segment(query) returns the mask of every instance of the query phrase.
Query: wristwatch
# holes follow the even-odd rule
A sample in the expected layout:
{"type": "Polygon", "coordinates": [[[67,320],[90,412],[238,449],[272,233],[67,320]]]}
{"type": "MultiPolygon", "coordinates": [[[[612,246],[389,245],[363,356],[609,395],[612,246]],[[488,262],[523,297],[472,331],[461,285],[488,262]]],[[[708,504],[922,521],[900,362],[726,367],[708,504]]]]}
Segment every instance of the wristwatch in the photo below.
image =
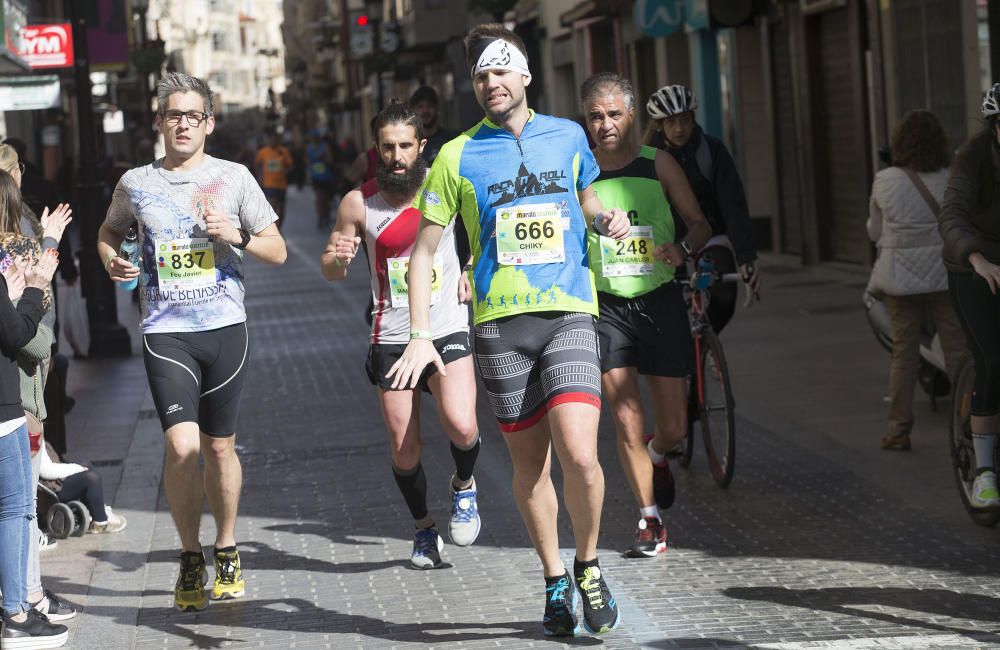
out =
{"type": "Polygon", "coordinates": [[[680,248],[684,251],[685,255],[685,259],[690,258],[693,252],[690,246],[686,241],[682,240],[679,244],[680,248]]]}
{"type": "Polygon", "coordinates": [[[241,238],[241,242],[238,244],[234,244],[234,247],[242,250],[246,249],[247,246],[251,240],[251,235],[247,229],[241,228],[237,230],[239,231],[241,238]]]}

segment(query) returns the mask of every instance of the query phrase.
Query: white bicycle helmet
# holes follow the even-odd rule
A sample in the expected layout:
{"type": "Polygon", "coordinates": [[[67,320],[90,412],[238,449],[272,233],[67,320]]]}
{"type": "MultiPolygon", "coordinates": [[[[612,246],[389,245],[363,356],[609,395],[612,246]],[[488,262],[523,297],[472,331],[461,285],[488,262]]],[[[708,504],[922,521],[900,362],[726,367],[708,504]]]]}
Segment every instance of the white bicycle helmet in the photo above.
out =
{"type": "Polygon", "coordinates": [[[650,118],[657,120],[666,118],[676,114],[691,111],[697,109],[697,101],[691,89],[683,85],[667,85],[651,94],[646,106],[650,118]]]}
{"type": "Polygon", "coordinates": [[[1000,114],[1000,83],[996,83],[985,93],[982,104],[982,113],[984,117],[988,117],[1000,114]]]}

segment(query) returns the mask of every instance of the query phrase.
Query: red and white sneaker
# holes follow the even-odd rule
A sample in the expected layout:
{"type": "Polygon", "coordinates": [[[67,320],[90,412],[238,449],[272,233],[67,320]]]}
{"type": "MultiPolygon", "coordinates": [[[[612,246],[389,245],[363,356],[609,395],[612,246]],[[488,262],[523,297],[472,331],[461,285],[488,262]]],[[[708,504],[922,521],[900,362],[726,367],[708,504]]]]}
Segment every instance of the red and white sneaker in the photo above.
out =
{"type": "Polygon", "coordinates": [[[632,558],[654,557],[661,553],[666,551],[666,544],[667,534],[661,520],[656,517],[645,517],[639,520],[632,545],[626,555],[632,558]]]}

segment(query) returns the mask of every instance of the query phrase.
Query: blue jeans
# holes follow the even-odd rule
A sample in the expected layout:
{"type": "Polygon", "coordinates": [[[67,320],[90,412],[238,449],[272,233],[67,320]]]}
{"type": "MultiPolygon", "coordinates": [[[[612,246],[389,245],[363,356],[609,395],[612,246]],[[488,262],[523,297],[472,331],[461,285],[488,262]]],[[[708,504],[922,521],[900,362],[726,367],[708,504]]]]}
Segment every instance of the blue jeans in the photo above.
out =
{"type": "Polygon", "coordinates": [[[28,610],[26,583],[26,574],[29,546],[29,532],[30,520],[33,516],[34,499],[27,425],[23,425],[15,431],[0,438],[0,590],[2,594],[2,607],[5,615],[14,615],[28,610]]]}

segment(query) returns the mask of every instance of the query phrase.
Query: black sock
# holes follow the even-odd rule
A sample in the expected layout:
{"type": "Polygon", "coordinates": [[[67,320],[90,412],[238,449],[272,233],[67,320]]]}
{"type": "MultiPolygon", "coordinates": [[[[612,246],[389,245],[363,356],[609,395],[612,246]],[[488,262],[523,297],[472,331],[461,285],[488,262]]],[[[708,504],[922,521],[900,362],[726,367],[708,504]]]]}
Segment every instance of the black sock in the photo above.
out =
{"type": "Polygon", "coordinates": [[[393,475],[414,520],[419,520],[427,517],[428,511],[426,503],[427,495],[427,479],[420,462],[415,467],[409,470],[401,470],[393,465],[393,475]]]}
{"type": "Polygon", "coordinates": [[[574,568],[573,570],[574,576],[578,576],[582,575],[586,568],[599,566],[598,558],[596,556],[594,559],[586,561],[581,561],[575,558],[574,559],[574,568]]]}
{"type": "Polygon", "coordinates": [[[233,546],[223,547],[214,547],[214,553],[231,553],[236,551],[237,548],[234,544],[233,546]]]}
{"type": "Polygon", "coordinates": [[[451,453],[455,462],[456,470],[456,475],[459,481],[465,482],[472,478],[474,469],[481,446],[481,439],[477,434],[476,443],[467,449],[462,449],[458,447],[452,441],[450,444],[451,453]]]}
{"type": "Polygon", "coordinates": [[[564,570],[564,573],[560,575],[552,577],[549,576],[545,576],[546,587],[549,587],[555,584],[559,581],[566,577],[566,573],[564,570]]]}

